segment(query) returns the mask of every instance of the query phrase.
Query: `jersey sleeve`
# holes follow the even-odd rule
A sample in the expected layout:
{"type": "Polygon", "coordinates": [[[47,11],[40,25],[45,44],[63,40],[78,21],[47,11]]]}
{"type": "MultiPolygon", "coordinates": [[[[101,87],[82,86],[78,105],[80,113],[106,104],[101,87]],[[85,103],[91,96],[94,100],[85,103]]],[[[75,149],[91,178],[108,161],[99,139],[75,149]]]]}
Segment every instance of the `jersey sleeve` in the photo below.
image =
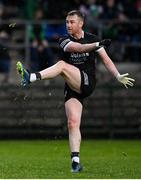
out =
{"type": "Polygon", "coordinates": [[[72,42],[69,37],[62,37],[64,38],[60,38],[59,41],[59,45],[62,50],[63,48],[63,51],[66,51],[66,49],[68,46],[68,45],[72,43],[72,42]]]}

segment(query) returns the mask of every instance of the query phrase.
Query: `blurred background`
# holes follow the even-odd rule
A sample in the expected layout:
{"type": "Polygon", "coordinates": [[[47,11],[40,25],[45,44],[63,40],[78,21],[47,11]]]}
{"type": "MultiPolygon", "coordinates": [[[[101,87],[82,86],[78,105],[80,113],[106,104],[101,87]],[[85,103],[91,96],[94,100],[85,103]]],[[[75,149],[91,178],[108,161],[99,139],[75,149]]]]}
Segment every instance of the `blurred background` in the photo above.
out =
{"type": "Polygon", "coordinates": [[[20,87],[20,80],[17,74],[15,65],[18,60],[22,61],[31,72],[39,71],[45,68],[52,66],[58,59],[59,48],[58,47],[58,40],[61,36],[66,34],[65,19],[67,12],[73,9],[78,9],[85,14],[85,30],[98,35],[101,39],[106,38],[112,39],[112,45],[106,50],[121,73],[129,72],[130,76],[136,79],[135,86],[127,90],[119,84],[105,68],[99,59],[97,59],[97,76],[98,82],[95,92],[85,101],[81,127],[82,133],[82,137],[87,138],[129,138],[141,138],[141,58],[141,0],[65,0],[11,0],[0,0],[0,138],[52,138],[54,139],[67,138],[67,122],[64,110],[63,85],[63,80],[59,77],[49,81],[43,81],[33,84],[27,88],[20,87]]]}

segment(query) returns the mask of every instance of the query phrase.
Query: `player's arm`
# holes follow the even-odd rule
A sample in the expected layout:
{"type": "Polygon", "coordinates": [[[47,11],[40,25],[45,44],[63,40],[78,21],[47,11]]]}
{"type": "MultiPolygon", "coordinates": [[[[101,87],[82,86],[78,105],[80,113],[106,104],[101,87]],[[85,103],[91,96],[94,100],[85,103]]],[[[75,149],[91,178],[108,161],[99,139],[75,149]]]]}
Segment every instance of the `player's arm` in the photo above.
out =
{"type": "Polygon", "coordinates": [[[81,53],[85,52],[89,52],[93,50],[95,50],[100,47],[102,46],[106,46],[106,47],[110,45],[110,40],[108,39],[104,39],[106,40],[103,40],[99,42],[90,43],[86,44],[83,44],[71,41],[71,43],[68,43],[70,44],[66,47],[65,51],[68,52],[77,52],[81,53]]]}
{"type": "Polygon", "coordinates": [[[90,52],[90,51],[98,49],[98,48],[103,46],[108,47],[110,45],[111,41],[110,39],[106,39],[99,42],[90,43],[86,44],[82,44],[77,42],[72,41],[69,39],[63,39],[62,41],[61,39],[60,45],[66,53],[67,52],[78,52],[76,53],[90,52]]]}
{"type": "Polygon", "coordinates": [[[134,85],[133,83],[135,80],[131,78],[128,77],[129,74],[128,73],[124,74],[120,74],[115,65],[110,58],[106,52],[104,48],[100,48],[102,49],[98,50],[98,53],[103,62],[105,66],[108,70],[109,71],[111,72],[113,76],[115,76],[118,81],[123,84],[124,84],[125,87],[128,88],[128,86],[132,86],[134,85]]]}

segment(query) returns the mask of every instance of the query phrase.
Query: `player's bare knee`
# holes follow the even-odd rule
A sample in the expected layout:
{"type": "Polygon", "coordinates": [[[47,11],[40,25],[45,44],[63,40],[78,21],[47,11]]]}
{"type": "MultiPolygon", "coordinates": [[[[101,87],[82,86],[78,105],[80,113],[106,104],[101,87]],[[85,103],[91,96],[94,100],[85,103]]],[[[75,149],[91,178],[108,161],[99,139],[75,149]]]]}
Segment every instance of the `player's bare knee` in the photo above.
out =
{"type": "Polygon", "coordinates": [[[69,118],[68,121],[68,129],[71,129],[69,130],[79,127],[79,122],[78,124],[77,118],[73,117],[74,118],[69,118]]]}
{"type": "Polygon", "coordinates": [[[65,68],[66,64],[66,62],[62,60],[58,61],[57,63],[61,70],[61,73],[63,76],[65,68]]]}
{"type": "Polygon", "coordinates": [[[61,60],[56,63],[62,67],[63,70],[64,68],[66,63],[62,60],[61,60]]]}
{"type": "Polygon", "coordinates": [[[62,71],[63,74],[67,74],[66,73],[70,67],[69,64],[64,61],[61,61],[62,71]]]}

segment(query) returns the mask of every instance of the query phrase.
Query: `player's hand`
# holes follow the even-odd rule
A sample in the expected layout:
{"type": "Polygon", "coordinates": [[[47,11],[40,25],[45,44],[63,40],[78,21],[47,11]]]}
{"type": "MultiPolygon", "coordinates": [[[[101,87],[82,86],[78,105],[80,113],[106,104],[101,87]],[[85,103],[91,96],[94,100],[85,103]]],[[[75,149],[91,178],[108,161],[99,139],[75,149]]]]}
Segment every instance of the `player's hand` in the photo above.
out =
{"type": "Polygon", "coordinates": [[[119,82],[123,84],[124,84],[125,87],[128,88],[128,86],[134,86],[133,82],[136,80],[128,77],[129,74],[127,73],[125,74],[121,74],[123,75],[118,74],[116,77],[119,82]]]}
{"type": "Polygon", "coordinates": [[[103,46],[107,47],[110,46],[111,42],[111,39],[105,39],[99,42],[99,46],[103,46]]]}

